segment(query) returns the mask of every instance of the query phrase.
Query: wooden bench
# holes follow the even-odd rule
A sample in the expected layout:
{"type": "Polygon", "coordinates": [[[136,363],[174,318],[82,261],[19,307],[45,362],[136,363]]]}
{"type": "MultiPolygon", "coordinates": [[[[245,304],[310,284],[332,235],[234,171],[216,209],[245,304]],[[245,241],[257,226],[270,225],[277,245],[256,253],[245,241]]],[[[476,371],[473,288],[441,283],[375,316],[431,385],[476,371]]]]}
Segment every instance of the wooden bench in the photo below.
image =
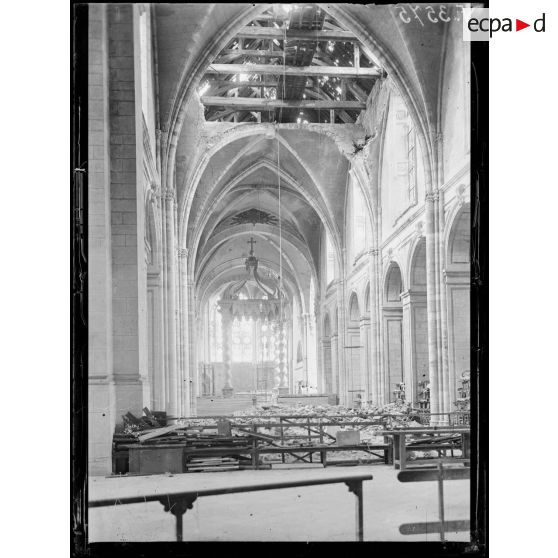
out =
{"type": "Polygon", "coordinates": [[[421,451],[444,450],[451,449],[454,447],[461,447],[462,455],[461,460],[468,462],[470,459],[470,428],[447,428],[431,427],[429,428],[416,428],[408,429],[386,430],[379,432],[379,435],[383,435],[387,440],[391,441],[393,457],[390,456],[390,461],[394,463],[394,468],[404,470],[407,466],[407,456],[409,451],[421,451]],[[459,435],[460,437],[458,446],[451,442],[436,443],[435,438],[444,435],[459,435]],[[423,443],[426,441],[419,438],[410,443],[405,440],[407,436],[415,436],[427,434],[431,436],[432,443],[423,443]]]}
{"type": "Polygon", "coordinates": [[[309,462],[312,463],[312,454],[320,453],[320,462],[327,468],[327,456],[328,452],[350,451],[362,451],[383,459],[387,465],[389,457],[389,445],[354,444],[356,445],[339,446],[331,444],[322,444],[320,445],[282,446],[280,447],[256,446],[252,453],[254,465],[258,468],[259,459],[259,455],[266,454],[275,454],[290,455],[294,457],[296,461],[309,462]],[[377,455],[376,451],[383,451],[383,456],[377,455]],[[301,453],[302,456],[296,455],[301,453]]]}
{"type": "Polygon", "coordinates": [[[183,517],[187,510],[192,508],[195,501],[201,497],[298,487],[345,483],[350,491],[356,496],[356,540],[363,541],[363,503],[362,482],[374,479],[371,474],[354,473],[350,474],[327,471],[304,470],[283,472],[275,471],[260,471],[256,477],[242,472],[237,473],[196,475],[182,475],[178,477],[144,478],[140,481],[137,477],[114,479],[94,479],[89,482],[89,507],[94,508],[137,503],[160,502],[164,507],[164,511],[172,513],[176,519],[176,541],[183,541],[183,517]]]}

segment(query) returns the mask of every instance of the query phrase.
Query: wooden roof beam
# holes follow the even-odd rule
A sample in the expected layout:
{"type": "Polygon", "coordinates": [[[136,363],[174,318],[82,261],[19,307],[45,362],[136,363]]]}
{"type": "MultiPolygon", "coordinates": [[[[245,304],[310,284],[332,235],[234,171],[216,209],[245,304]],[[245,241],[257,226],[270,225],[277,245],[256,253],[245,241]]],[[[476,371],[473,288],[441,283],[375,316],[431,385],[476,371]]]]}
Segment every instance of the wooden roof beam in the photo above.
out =
{"type": "Polygon", "coordinates": [[[357,101],[312,100],[288,100],[257,98],[235,97],[224,97],[202,96],[201,101],[205,106],[215,106],[229,108],[234,107],[235,110],[259,111],[273,110],[279,108],[283,108],[288,109],[293,108],[323,110],[335,109],[358,110],[366,109],[366,103],[357,101]]]}
{"type": "Polygon", "coordinates": [[[209,80],[210,87],[220,87],[228,89],[232,89],[244,87],[266,87],[268,88],[273,87],[277,87],[279,82],[277,80],[267,81],[262,81],[262,82],[247,80],[240,81],[224,80],[209,80]]]}
{"type": "MultiPolygon", "coordinates": [[[[296,30],[286,30],[286,36],[287,40],[310,41],[332,41],[355,42],[359,41],[354,34],[348,31],[340,30],[316,30],[312,31],[296,30]]],[[[236,36],[239,38],[269,38],[281,40],[285,38],[285,32],[284,28],[261,27],[249,26],[241,29],[236,36]]]]}
{"type": "Polygon", "coordinates": [[[360,67],[362,68],[331,66],[286,66],[270,64],[212,64],[207,68],[207,73],[216,74],[255,74],[268,75],[305,76],[328,76],[358,78],[359,77],[379,77],[383,72],[378,68],[372,68],[360,67]]]}

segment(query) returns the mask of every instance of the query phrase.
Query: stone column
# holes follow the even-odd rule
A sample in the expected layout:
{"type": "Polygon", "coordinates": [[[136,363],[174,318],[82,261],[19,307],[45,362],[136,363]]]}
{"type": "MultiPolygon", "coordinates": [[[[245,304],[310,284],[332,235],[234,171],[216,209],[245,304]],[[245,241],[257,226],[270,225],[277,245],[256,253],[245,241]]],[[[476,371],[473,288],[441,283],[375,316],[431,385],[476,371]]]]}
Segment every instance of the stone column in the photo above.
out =
{"type": "Polygon", "coordinates": [[[412,363],[413,359],[412,354],[413,350],[412,335],[412,330],[413,326],[412,321],[411,296],[410,291],[401,292],[402,312],[402,325],[403,367],[405,387],[405,398],[407,402],[413,402],[414,398],[414,391],[413,386],[414,382],[413,367],[412,363]]]}
{"type": "Polygon", "coordinates": [[[131,4],[111,4],[107,6],[109,30],[109,59],[110,174],[112,269],[112,297],[113,325],[112,330],[115,413],[117,422],[129,411],[136,415],[142,415],[142,407],[149,404],[147,314],[147,269],[144,238],[145,232],[145,192],[149,185],[145,184],[143,166],[143,125],[141,107],[141,82],[139,74],[139,32],[134,20],[136,6],[131,4]]]}
{"type": "MultiPolygon", "coordinates": [[[[441,317],[441,299],[440,295],[441,283],[440,285],[441,271],[439,252],[439,192],[437,189],[433,192],[434,220],[435,276],[435,290],[436,326],[437,358],[438,380],[439,402],[439,412],[445,412],[445,404],[447,387],[443,372],[441,317]]],[[[443,425],[447,425],[447,418],[440,416],[438,419],[438,424],[443,425]]]]}
{"type": "Polygon", "coordinates": [[[178,364],[177,338],[177,303],[176,299],[177,287],[177,257],[175,227],[175,213],[176,195],[173,190],[165,189],[162,195],[162,204],[163,208],[162,215],[163,226],[166,232],[164,240],[166,244],[162,247],[166,254],[166,305],[167,340],[166,347],[168,355],[167,361],[168,365],[168,380],[169,384],[167,410],[167,415],[177,418],[180,414],[180,388],[178,364]]]}
{"type": "Polygon", "coordinates": [[[286,363],[286,384],[288,388],[288,393],[292,393],[294,389],[293,381],[294,377],[294,368],[296,356],[296,350],[294,340],[294,333],[293,320],[286,320],[286,334],[285,341],[286,363]],[[288,350],[290,346],[291,350],[288,350]]]}
{"type": "MultiPolygon", "coordinates": [[[[108,60],[109,42],[106,4],[89,4],[88,66],[88,96],[89,100],[88,123],[88,274],[88,376],[88,472],[92,475],[108,475],[111,471],[111,448],[115,422],[121,420],[115,412],[113,373],[113,345],[111,233],[110,133],[109,110],[109,73],[108,60]]],[[[133,53],[133,48],[129,43],[126,48],[133,53]]]]}
{"type": "Polygon", "coordinates": [[[224,397],[232,397],[233,393],[232,378],[231,348],[232,328],[233,319],[230,313],[230,309],[226,307],[222,309],[222,337],[223,335],[222,343],[223,347],[222,347],[224,371],[224,386],[222,390],[224,397]]]}
{"type": "MultiPolygon", "coordinates": [[[[430,401],[431,413],[437,413],[441,412],[443,401],[443,395],[440,389],[441,385],[439,376],[438,355],[439,348],[438,343],[438,319],[436,297],[437,292],[436,283],[437,279],[436,274],[436,235],[435,206],[437,194],[430,192],[426,194],[426,258],[428,337],[428,351],[430,386],[430,401]]],[[[434,417],[431,421],[433,425],[439,424],[439,417],[434,417]]]]}
{"type": "Polygon", "coordinates": [[[188,257],[188,276],[186,289],[187,293],[187,301],[188,305],[187,314],[187,333],[188,337],[187,346],[187,355],[189,377],[188,382],[190,389],[190,411],[193,416],[197,411],[197,398],[199,395],[199,391],[197,367],[196,340],[196,329],[195,324],[196,320],[195,303],[195,283],[193,275],[193,262],[188,257]]]}
{"type": "Polygon", "coordinates": [[[371,376],[369,371],[370,367],[370,319],[367,317],[362,317],[360,321],[360,339],[361,351],[360,356],[361,376],[363,379],[363,386],[364,391],[363,398],[363,404],[371,400],[371,386],[370,382],[371,376]]]}
{"type": "Polygon", "coordinates": [[[456,409],[452,405],[453,394],[455,393],[455,378],[450,374],[449,359],[449,355],[447,307],[447,291],[445,277],[445,250],[443,234],[445,227],[445,220],[444,199],[443,192],[439,191],[438,208],[438,257],[439,261],[438,272],[440,307],[441,354],[441,374],[443,378],[444,391],[443,398],[443,412],[450,412],[456,409]]]}
{"type": "Polygon", "coordinates": [[[151,350],[149,367],[151,382],[151,402],[150,406],[151,410],[159,411],[166,409],[165,383],[163,349],[164,344],[163,325],[163,303],[161,277],[160,271],[152,274],[148,273],[148,279],[149,331],[150,339],[149,346],[151,350]]]}
{"type": "Polygon", "coordinates": [[[332,374],[331,351],[331,337],[321,337],[322,357],[322,369],[320,391],[323,393],[328,394],[333,393],[332,384],[332,374]]]}
{"type": "Polygon", "coordinates": [[[188,259],[188,249],[182,248],[178,250],[180,277],[179,285],[180,318],[180,341],[179,345],[180,355],[180,361],[181,399],[180,403],[181,409],[181,414],[185,416],[190,416],[192,411],[191,406],[191,391],[190,376],[188,356],[188,259]]]}
{"type": "Polygon", "coordinates": [[[338,367],[339,363],[338,348],[338,333],[332,333],[331,338],[331,373],[332,393],[339,395],[340,390],[339,387],[339,378],[338,367]]]}
{"type": "Polygon", "coordinates": [[[386,403],[383,387],[384,383],[382,368],[383,369],[380,350],[381,314],[380,287],[379,266],[378,262],[379,258],[379,250],[369,250],[370,299],[370,375],[371,397],[373,404],[378,405],[386,403]]]}
{"type": "Polygon", "coordinates": [[[317,388],[317,354],[316,356],[317,349],[316,332],[317,334],[316,320],[315,316],[311,313],[306,316],[307,344],[308,374],[308,380],[311,385],[315,385],[317,388]]]}
{"type": "Polygon", "coordinates": [[[324,367],[323,352],[319,350],[318,341],[323,335],[323,325],[321,316],[319,299],[317,298],[314,306],[315,310],[315,334],[316,356],[316,363],[315,361],[317,388],[319,393],[324,393],[324,367]]]}
{"type": "Polygon", "coordinates": [[[304,379],[307,384],[308,382],[308,332],[309,320],[308,322],[309,315],[308,313],[304,313],[300,315],[299,320],[301,336],[303,356],[303,369],[304,379]]]}
{"type": "Polygon", "coordinates": [[[340,404],[347,405],[348,401],[348,393],[346,363],[346,351],[345,347],[347,344],[346,319],[345,288],[344,280],[338,280],[336,287],[338,313],[338,341],[337,346],[339,366],[339,392],[340,404]]]}

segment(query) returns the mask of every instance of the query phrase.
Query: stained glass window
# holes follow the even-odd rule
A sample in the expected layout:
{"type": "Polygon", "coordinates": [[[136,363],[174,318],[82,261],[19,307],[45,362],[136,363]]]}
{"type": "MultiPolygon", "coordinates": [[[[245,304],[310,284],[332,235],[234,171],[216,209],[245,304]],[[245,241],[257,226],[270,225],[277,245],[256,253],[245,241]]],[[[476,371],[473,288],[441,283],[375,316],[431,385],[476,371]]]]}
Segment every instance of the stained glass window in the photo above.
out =
{"type": "Polygon", "coordinates": [[[232,328],[232,362],[252,362],[253,358],[253,346],[254,324],[252,319],[247,320],[243,318],[242,320],[235,319],[232,328]]]}

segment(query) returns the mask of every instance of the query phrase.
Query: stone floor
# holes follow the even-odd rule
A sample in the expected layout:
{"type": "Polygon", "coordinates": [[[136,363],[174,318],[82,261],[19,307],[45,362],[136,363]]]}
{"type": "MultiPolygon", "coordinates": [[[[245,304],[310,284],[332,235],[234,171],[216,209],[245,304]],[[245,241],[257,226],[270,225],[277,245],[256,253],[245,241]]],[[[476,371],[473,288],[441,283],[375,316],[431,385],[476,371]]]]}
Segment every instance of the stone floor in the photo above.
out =
{"type": "MultiPolygon", "coordinates": [[[[200,498],[184,518],[184,541],[350,541],[355,539],[355,498],[344,484],[284,489],[200,498]]],[[[397,472],[391,466],[376,465],[353,467],[336,467],[334,471],[352,473],[360,472],[371,473],[375,480],[364,482],[364,539],[371,541],[428,541],[439,540],[436,535],[420,535],[404,536],[399,533],[399,525],[403,523],[434,521],[438,520],[437,486],[436,482],[401,483],[396,479],[397,472]]],[[[158,503],[147,503],[89,509],[89,542],[110,541],[173,541],[175,536],[175,519],[158,503]]],[[[452,481],[444,483],[446,520],[469,519],[469,481],[452,481]]],[[[135,477],[105,479],[112,482],[152,483],[154,477],[135,477]]],[[[241,471],[229,473],[197,473],[197,475],[248,475],[252,478],[258,472],[241,471]]],[[[449,533],[447,539],[453,541],[469,541],[469,533],[449,533]]],[[[289,474],[284,469],[278,475],[289,474]]]]}

